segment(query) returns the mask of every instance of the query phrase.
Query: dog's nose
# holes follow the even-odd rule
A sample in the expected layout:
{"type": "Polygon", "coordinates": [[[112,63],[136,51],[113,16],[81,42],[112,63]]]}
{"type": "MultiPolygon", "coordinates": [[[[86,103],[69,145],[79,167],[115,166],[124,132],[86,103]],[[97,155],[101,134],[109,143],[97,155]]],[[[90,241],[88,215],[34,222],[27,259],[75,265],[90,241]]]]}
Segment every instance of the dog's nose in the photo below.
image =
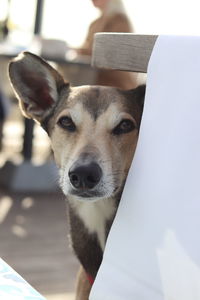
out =
{"type": "Polygon", "coordinates": [[[100,167],[97,163],[92,162],[88,164],[78,165],[74,165],[69,171],[69,178],[72,185],[77,189],[91,189],[93,188],[99,183],[102,176],[102,171],[100,167]]]}

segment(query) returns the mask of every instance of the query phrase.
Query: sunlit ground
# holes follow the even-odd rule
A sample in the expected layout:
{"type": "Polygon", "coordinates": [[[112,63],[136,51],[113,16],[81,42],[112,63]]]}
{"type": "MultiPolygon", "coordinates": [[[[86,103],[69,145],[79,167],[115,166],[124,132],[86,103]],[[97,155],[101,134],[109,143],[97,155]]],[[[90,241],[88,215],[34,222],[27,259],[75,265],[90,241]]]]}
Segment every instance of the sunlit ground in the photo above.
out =
{"type": "Polygon", "coordinates": [[[62,220],[57,221],[56,211],[61,214],[62,207],[59,209],[55,207],[56,203],[52,205],[51,201],[40,196],[39,199],[32,197],[28,197],[0,196],[0,223],[1,231],[0,236],[1,240],[0,251],[2,258],[8,263],[36,289],[49,300],[74,300],[74,294],[75,280],[78,264],[71,252],[69,250],[67,244],[67,237],[65,225],[65,217],[60,217],[62,220]],[[48,204],[53,208],[50,212],[47,208],[48,204]],[[53,226],[52,230],[49,230],[50,225],[53,226]],[[42,208],[43,214],[40,213],[42,208]]]}

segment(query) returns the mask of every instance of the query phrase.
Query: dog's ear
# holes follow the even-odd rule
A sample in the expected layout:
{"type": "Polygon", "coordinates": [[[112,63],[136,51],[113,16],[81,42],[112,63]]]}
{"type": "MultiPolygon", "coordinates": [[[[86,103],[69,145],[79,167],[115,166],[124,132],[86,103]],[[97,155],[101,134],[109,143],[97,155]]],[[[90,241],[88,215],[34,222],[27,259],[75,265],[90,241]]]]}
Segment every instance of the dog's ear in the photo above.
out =
{"type": "Polygon", "coordinates": [[[142,109],[143,109],[145,96],[146,89],[146,85],[142,85],[138,86],[134,91],[134,94],[135,92],[137,102],[141,108],[142,109]]]}
{"type": "Polygon", "coordinates": [[[23,112],[26,117],[35,119],[36,121],[41,122],[43,118],[47,115],[49,110],[54,106],[59,97],[59,93],[64,86],[69,84],[65,83],[61,75],[53,68],[49,64],[39,57],[31,53],[27,52],[23,52],[9,64],[9,77],[15,92],[19,100],[20,106],[23,112]]]}

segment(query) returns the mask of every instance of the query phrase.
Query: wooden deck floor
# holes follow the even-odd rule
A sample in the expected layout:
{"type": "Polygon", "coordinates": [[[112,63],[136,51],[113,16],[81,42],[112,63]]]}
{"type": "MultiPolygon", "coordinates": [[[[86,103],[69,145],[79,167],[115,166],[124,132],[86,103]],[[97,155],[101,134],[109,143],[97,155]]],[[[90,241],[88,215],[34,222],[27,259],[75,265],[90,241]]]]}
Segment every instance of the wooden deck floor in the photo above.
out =
{"type": "MultiPolygon", "coordinates": [[[[0,185],[0,256],[37,290],[49,300],[72,300],[74,294],[76,274],[79,266],[78,262],[69,246],[68,234],[69,230],[64,196],[60,193],[50,194],[15,194],[9,191],[3,191],[0,185]]],[[[4,127],[3,151],[0,152],[0,167],[5,160],[10,159],[15,160],[21,157],[20,153],[22,145],[23,129],[23,120],[17,105],[12,105],[11,110],[4,127]]],[[[48,139],[43,130],[36,125],[34,135],[33,160],[39,163],[45,162],[49,155],[50,149],[48,139]]]]}
{"type": "Polygon", "coordinates": [[[72,251],[69,246],[68,235],[68,227],[64,197],[59,193],[51,195],[34,194],[24,195],[7,193],[0,190],[0,256],[31,284],[35,288],[42,294],[46,296],[48,300],[69,300],[73,299],[73,295],[75,284],[76,273],[78,268],[78,263],[72,251]]]}

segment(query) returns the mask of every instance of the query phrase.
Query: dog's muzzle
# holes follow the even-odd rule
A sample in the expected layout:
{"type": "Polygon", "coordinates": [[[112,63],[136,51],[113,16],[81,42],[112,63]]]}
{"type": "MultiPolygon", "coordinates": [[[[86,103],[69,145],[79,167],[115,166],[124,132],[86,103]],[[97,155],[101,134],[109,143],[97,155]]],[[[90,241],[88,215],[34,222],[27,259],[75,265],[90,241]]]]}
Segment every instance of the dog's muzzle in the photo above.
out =
{"type": "Polygon", "coordinates": [[[70,169],[68,174],[70,182],[73,188],[80,193],[85,193],[89,192],[97,186],[100,181],[102,177],[102,170],[99,165],[95,162],[88,162],[90,163],[80,164],[75,163],[70,169]]]}

